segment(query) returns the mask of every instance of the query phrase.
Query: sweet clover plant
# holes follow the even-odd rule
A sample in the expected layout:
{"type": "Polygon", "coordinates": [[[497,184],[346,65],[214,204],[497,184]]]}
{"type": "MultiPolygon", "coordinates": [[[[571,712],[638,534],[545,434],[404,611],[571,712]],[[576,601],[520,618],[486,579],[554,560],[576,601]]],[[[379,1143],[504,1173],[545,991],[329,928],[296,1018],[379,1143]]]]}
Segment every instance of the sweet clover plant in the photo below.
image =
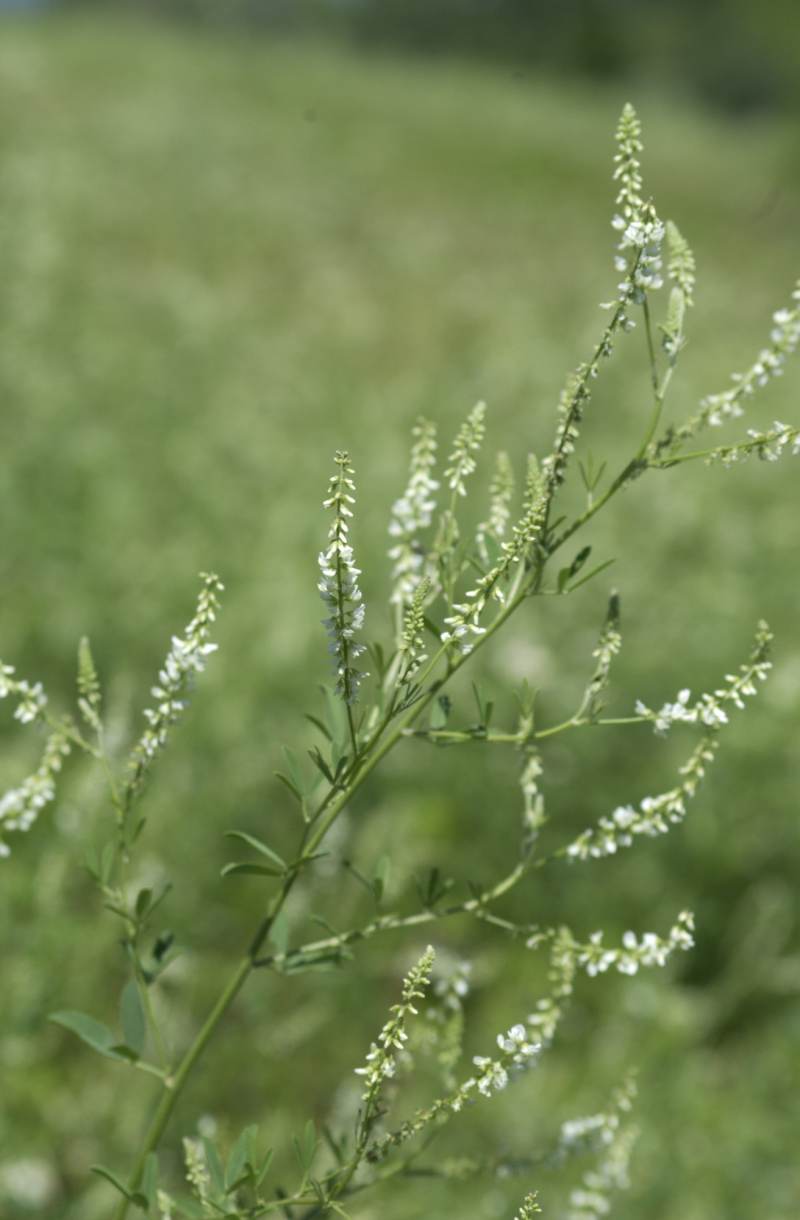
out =
{"type": "Polygon", "coordinates": [[[608,598],[579,706],[561,723],[540,723],[532,691],[521,686],[515,720],[498,726],[492,700],[476,687],[477,719],[459,724],[447,693],[451,683],[520,609],[539,597],[566,597],[606,570],[572,539],[633,481],[687,463],[732,465],[754,455],[769,462],[800,451],[800,427],[779,423],[716,446],[698,438],[743,415],[751,398],[779,374],[800,340],[800,284],[774,316],[765,345],[724,390],[710,393],[687,418],[667,419],[666,410],[695,294],[695,259],[675,223],[662,221],[642,182],[640,120],[626,104],[616,134],[615,288],[604,305],[606,320],[591,351],[569,376],[558,403],[551,450],[520,465],[500,451],[488,476],[488,500],[476,530],[466,528],[459,508],[480,479],[487,420],[486,405],[477,403],[440,460],[436,425],[422,418],[415,426],[406,485],[389,512],[387,586],[393,636],[378,640],[359,585],[356,476],[348,452],[337,452],[320,525],[319,583],[333,679],[323,716],[309,716],[316,736],[305,767],[291,754],[282,782],[298,816],[294,847],[286,859],[263,837],[232,827],[238,857],[222,869],[228,885],[244,874],[263,884],[263,915],[257,927],[243,930],[236,964],[176,1058],[168,1049],[154,997],[175,950],[154,921],[165,892],[132,886],[136,854],[146,830],[139,799],[214,649],[214,624],[224,590],[216,575],[203,575],[195,614],[171,645],[153,688],[140,737],[121,759],[106,732],[101,684],[87,640],[79,646],[77,713],[55,712],[42,686],[0,665],[0,698],[12,699],[19,724],[43,734],[42,758],[33,773],[0,799],[0,853],[3,857],[54,797],[65,758],[78,750],[94,758],[106,777],[112,815],[105,843],[87,862],[105,906],[117,921],[129,975],[120,1000],[121,1034],[84,1012],[58,1011],[51,1017],[121,1069],[149,1073],[157,1096],[129,1165],[92,1168],[109,1183],[109,1216],[122,1220],[133,1210],[162,1219],[355,1216],[376,1191],[400,1192],[412,1174],[459,1178],[499,1173],[520,1175],[518,1220],[547,1213],[548,1179],[577,1157],[579,1180],[570,1193],[563,1220],[600,1220],[626,1183],[634,1140],[632,1075],[590,1116],[560,1116],[527,1161],[508,1162],[499,1148],[457,1161],[436,1156],[436,1137],[446,1124],[469,1124],[471,1112],[508,1088],[523,1090],[553,1042],[580,978],[654,968],[693,947],[692,912],[676,911],[671,929],[627,932],[616,942],[601,929],[552,924],[537,908],[537,922],[519,925],[504,914],[503,897],[544,868],[564,869],[565,884],[580,885],[584,865],[668,831],[684,819],[728,723],[769,675],[770,630],[759,622],[750,653],[707,691],[666,692],[661,708],[650,708],[632,692],[625,717],[603,714],[613,666],[622,644],[619,594],[608,598]],[[405,933],[412,961],[386,1019],[358,1063],[342,1063],[342,1072],[359,1083],[351,1113],[320,1126],[311,1119],[294,1143],[298,1174],[289,1189],[272,1181],[271,1154],[252,1125],[226,1145],[192,1135],[183,1139],[184,1183],[164,1171],[163,1146],[180,1146],[172,1112],[242,989],[264,970],[288,976],[321,967],[358,971],[360,942],[405,933]],[[393,751],[413,749],[415,739],[452,747],[475,741],[505,749],[520,778],[518,852],[511,870],[484,887],[459,883],[431,867],[414,903],[394,911],[381,907],[385,877],[362,878],[379,905],[372,921],[303,941],[290,936],[284,908],[300,882],[312,893],[316,867],[330,848],[330,832],[373,771],[393,751]],[[696,738],[671,787],[611,809],[573,838],[541,850],[546,816],[541,746],[549,737],[601,725],[650,725],[659,736],[684,725],[696,738]],[[483,1053],[463,1058],[470,963],[436,959],[437,928],[456,917],[486,923],[497,937],[520,937],[531,952],[547,955],[547,989],[493,1032],[473,1031],[483,1053]],[[649,362],[649,401],[639,434],[613,474],[580,453],[582,422],[607,362],[622,356],[641,334],[649,362]],[[405,1087],[419,1066],[434,1084],[424,1105],[404,1108],[405,1087]],[[564,512],[560,492],[573,475],[582,479],[586,502],[574,516],[564,512]]]}

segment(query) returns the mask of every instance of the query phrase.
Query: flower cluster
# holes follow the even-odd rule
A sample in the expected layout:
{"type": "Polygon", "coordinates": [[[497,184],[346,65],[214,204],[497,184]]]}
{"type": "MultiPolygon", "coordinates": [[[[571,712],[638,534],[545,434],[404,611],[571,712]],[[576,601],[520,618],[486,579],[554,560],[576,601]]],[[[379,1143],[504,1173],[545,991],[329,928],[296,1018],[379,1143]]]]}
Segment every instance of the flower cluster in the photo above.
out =
{"type": "Polygon", "coordinates": [[[159,1189],[156,1195],[156,1204],[159,1210],[160,1214],[159,1220],[172,1220],[173,1216],[174,1203],[170,1196],[164,1191],[159,1189]]]}
{"type": "Polygon", "coordinates": [[[597,931],[591,934],[589,941],[577,951],[577,964],[582,966],[590,977],[603,973],[613,966],[618,972],[629,975],[636,974],[640,966],[664,966],[672,953],[677,949],[688,951],[693,945],[694,918],[691,912],[683,911],[679,915],[667,938],[662,938],[653,933],[645,932],[639,940],[634,932],[628,931],[624,934],[621,948],[608,948],[603,943],[603,931],[597,931]]]}
{"type": "MultiPolygon", "coordinates": [[[[621,184],[615,201],[619,209],[612,219],[612,227],[620,233],[615,262],[616,270],[627,273],[625,280],[619,284],[619,303],[624,307],[631,303],[643,303],[648,291],[661,287],[661,246],[665,230],[651,203],[645,201],[642,194],[643,183],[638,155],[642,150],[641,125],[633,107],[628,102],[623,109],[616,133],[617,152],[614,158],[616,167],[612,177],[621,184]]],[[[625,329],[631,329],[634,323],[625,316],[621,321],[625,329]]]]}
{"type": "MultiPolygon", "coordinates": [[[[573,992],[574,978],[577,970],[576,943],[569,928],[562,927],[544,935],[552,940],[548,978],[551,985],[551,992],[537,1002],[535,1011],[528,1015],[528,1025],[534,1035],[545,1047],[551,1043],[563,1013],[565,1005],[573,992]]],[[[530,938],[526,947],[537,948],[542,941],[542,934],[530,938]]]]}
{"type": "Polygon", "coordinates": [[[127,795],[129,799],[142,783],[147,768],[166,743],[169,729],[178,721],[186,706],[186,695],[195,677],[205,669],[207,657],[218,648],[209,638],[219,606],[219,596],[225,587],[215,574],[201,573],[202,583],[195,614],[180,637],[174,636],[164,664],[158,675],[158,682],[150,689],[157,705],[143,710],[148,726],[131,754],[131,775],[127,787],[127,795]]]}
{"type": "Polygon", "coordinates": [[[403,657],[400,681],[404,683],[410,682],[421,666],[428,659],[424,649],[424,609],[430,586],[429,580],[426,576],[418,585],[413,594],[410,604],[406,607],[403,618],[403,625],[399,647],[403,657]]]}
{"type": "Polygon", "coordinates": [[[331,477],[328,496],[323,502],[323,507],[334,509],[334,518],[329,531],[327,548],[318,555],[321,578],[318,588],[330,615],[322,621],[329,636],[329,649],[336,678],[336,690],[349,706],[356,701],[360,682],[366,675],[357,669],[353,663],[367,650],[356,638],[356,634],[364,625],[365,609],[358,583],[360,569],[355,566],[353,549],[349,542],[349,520],[353,515],[355,485],[348,453],[340,451],[334,456],[338,471],[331,477]]]}
{"type": "Polygon", "coordinates": [[[522,516],[512,529],[510,538],[501,543],[501,556],[493,568],[477,581],[475,587],[465,593],[466,601],[452,605],[455,613],[445,618],[444,623],[448,629],[440,634],[442,642],[456,642],[462,655],[468,655],[474,645],[469,636],[481,636],[486,633],[479,620],[491,596],[502,604],[506,601],[502,584],[516,565],[523,561],[538,541],[544,527],[552,484],[544,470],[539,467],[535,457],[530,455],[522,516]]]}
{"type": "MultiPolygon", "coordinates": [[[[624,306],[630,303],[639,304],[644,302],[648,291],[659,289],[663,286],[661,248],[665,233],[665,226],[659,219],[652,204],[645,204],[639,217],[624,225],[618,248],[620,252],[615,262],[616,270],[629,272],[628,276],[619,285],[620,301],[624,306]]],[[[626,319],[626,327],[630,320],[626,319]]]]}
{"type": "MultiPolygon", "coordinates": [[[[10,849],[4,837],[7,833],[28,831],[34,823],[41,809],[55,798],[55,778],[70,747],[66,725],[58,725],[51,719],[52,731],[46,743],[39,766],[18,786],[9,790],[0,797],[0,859],[10,855],[10,849]]],[[[0,698],[15,697],[17,702],[13,717],[23,724],[42,724],[49,719],[46,712],[47,698],[40,682],[32,684],[24,679],[14,679],[14,666],[0,663],[0,698]]]]}
{"type": "Polygon", "coordinates": [[[621,184],[615,201],[619,209],[612,219],[612,226],[617,229],[623,229],[638,216],[643,204],[641,166],[638,155],[643,149],[641,124],[634,108],[630,103],[626,103],[623,108],[615,134],[617,149],[614,159],[615,168],[613,174],[613,179],[621,184]]]}
{"type": "Polygon", "coordinates": [[[613,592],[610,597],[605,621],[597,645],[591,654],[596,661],[595,669],[588,686],[577,719],[586,716],[591,722],[598,717],[603,707],[603,694],[608,685],[612,660],[619,654],[622,644],[622,637],[620,629],[620,605],[618,593],[613,592]]]}
{"type": "Polygon", "coordinates": [[[656,712],[639,700],[635,703],[635,710],[638,715],[653,722],[655,733],[665,734],[674,722],[702,724],[709,728],[718,728],[729,722],[725,704],[732,704],[740,710],[744,708],[744,699],[757,693],[757,681],[765,681],[772,667],[768,657],[772,634],[767,624],[762,621],[759,625],[752,654],[747,663],[740,666],[737,674],[725,674],[726,685],[710,693],[704,693],[692,704],[690,689],[684,689],[679,692],[675,701],[666,703],[656,712]]]}
{"type": "Polygon", "coordinates": [[[533,1220],[533,1217],[541,1214],[541,1209],[538,1204],[536,1194],[530,1192],[524,1199],[515,1219],[516,1220],[533,1220]]]}
{"type": "Polygon", "coordinates": [[[183,1142],[185,1170],[185,1175],[194,1195],[202,1202],[206,1200],[210,1190],[211,1182],[203,1146],[199,1139],[192,1137],[184,1137],[183,1142]]]}
{"type": "Polygon", "coordinates": [[[707,396],[700,402],[701,412],[679,431],[681,437],[695,434],[703,425],[720,426],[726,419],[743,415],[743,401],[753,395],[757,389],[766,386],[770,380],[782,374],[786,358],[796,350],[800,341],[800,281],[792,294],[792,304],[774,313],[769,345],[762,349],[754,363],[745,372],[732,375],[733,386],[721,392],[707,396]]]}
{"type": "Polygon", "coordinates": [[[544,798],[538,782],[543,770],[540,755],[536,750],[529,746],[525,750],[525,759],[520,776],[520,787],[523,799],[523,849],[526,855],[530,853],[546,820],[544,798]]]}
{"type": "Polygon", "coordinates": [[[485,565],[490,562],[487,539],[491,538],[499,545],[506,536],[510,519],[510,507],[515,483],[512,463],[507,453],[502,451],[497,454],[494,472],[489,486],[489,497],[490,501],[488,518],[478,526],[476,537],[477,551],[485,565]]]}
{"type": "Polygon", "coordinates": [[[413,441],[407,486],[402,496],[394,502],[389,528],[390,537],[396,540],[389,551],[389,558],[393,561],[391,603],[403,606],[409,604],[422,578],[425,553],[418,540],[419,533],[430,526],[436,503],[435,494],[440,485],[432,476],[436,458],[436,426],[421,417],[412,431],[413,441]]]}
{"type": "Polygon", "coordinates": [[[705,465],[720,464],[727,468],[746,460],[754,453],[762,460],[777,461],[791,445],[792,456],[800,455],[800,427],[787,425],[779,421],[774,421],[772,428],[766,431],[748,429],[746,441],[713,449],[705,457],[705,465]]]}
{"type": "Polygon", "coordinates": [[[0,699],[15,695],[18,701],[13,717],[25,725],[42,719],[47,702],[47,698],[39,681],[32,685],[26,680],[17,680],[12,677],[15,672],[14,667],[0,663],[0,699]]]}
{"type": "Polygon", "coordinates": [[[681,292],[686,307],[692,307],[696,278],[696,268],[694,255],[688,243],[674,222],[666,221],[665,229],[669,255],[667,265],[667,273],[670,280],[681,292]]]}
{"type": "MultiPolygon", "coordinates": [[[[579,435],[579,427],[591,396],[590,381],[599,375],[599,360],[595,359],[588,364],[581,364],[570,373],[559,397],[555,437],[553,451],[543,461],[542,465],[549,498],[564,481],[569,460],[574,451],[579,435]]],[[[612,350],[611,337],[617,325],[613,319],[601,344],[600,355],[608,357],[612,350]]]]}
{"type": "Polygon", "coordinates": [[[444,473],[449,489],[460,496],[466,496],[465,479],[475,471],[477,463],[474,454],[480,449],[485,433],[485,420],[486,404],[481,401],[472,410],[457,434],[447,467],[444,473]]]}
{"type": "Polygon", "coordinates": [[[451,1090],[455,1085],[453,1073],[461,1054],[464,1028],[464,1001],[469,992],[470,984],[471,962],[461,960],[452,962],[443,969],[439,966],[433,979],[431,1000],[426,1009],[429,1029],[429,1043],[433,1046],[446,1088],[451,1090]]]}
{"type": "Polygon", "coordinates": [[[516,1074],[531,1067],[542,1049],[541,1042],[532,1041],[524,1024],[514,1024],[505,1034],[499,1034],[496,1039],[501,1055],[497,1059],[486,1056],[473,1056],[473,1065],[479,1070],[465,1081],[449,1100],[450,1109],[457,1113],[475,1091],[487,1098],[507,1087],[511,1074],[516,1074]]]}
{"type": "Polygon", "coordinates": [[[366,1058],[366,1066],[355,1069],[356,1074],[363,1076],[365,1088],[361,1099],[367,1103],[368,1110],[374,1107],[381,1086],[385,1080],[394,1076],[397,1065],[396,1052],[401,1051],[408,1037],[405,1027],[408,1017],[419,1012],[412,1001],[423,998],[429,985],[435,954],[433,948],[429,946],[418,962],[411,970],[404,981],[400,1003],[392,1006],[390,1019],[383,1026],[376,1043],[372,1043],[366,1058]]]}
{"type": "Polygon", "coordinates": [[[585,1172],[579,1185],[571,1191],[565,1220],[602,1220],[610,1214],[611,1206],[609,1195],[614,1191],[625,1189],[629,1186],[628,1171],[632,1147],[637,1135],[636,1129],[624,1123],[623,1119],[631,1111],[636,1086],[629,1080],[612,1096],[611,1105],[607,1111],[584,1118],[566,1121],[562,1126],[559,1149],[563,1157],[590,1147],[597,1147],[599,1152],[598,1163],[595,1168],[585,1172]]]}
{"type": "MultiPolygon", "coordinates": [[[[433,982],[433,994],[442,1009],[452,1011],[461,1009],[464,998],[468,995],[470,987],[469,979],[471,974],[472,966],[470,962],[462,960],[456,963],[450,971],[439,973],[433,982]]],[[[437,1012],[436,1007],[432,1006],[431,1013],[432,1018],[437,1012]]]]}
{"type": "Polygon", "coordinates": [[[637,809],[630,805],[618,806],[610,816],[601,816],[596,827],[587,829],[564,850],[569,859],[583,861],[615,854],[618,849],[630,846],[636,836],[654,836],[668,832],[670,825],[680,823],[686,815],[686,802],[694,796],[705,773],[706,765],[713,761],[718,744],[716,737],[708,735],[703,737],[687,761],[680,769],[681,781],[666,792],[642,798],[637,809]]]}
{"type": "Polygon", "coordinates": [[[48,738],[40,763],[36,770],[17,787],[9,790],[0,798],[0,858],[9,856],[10,850],[3,837],[10,832],[24,832],[29,830],[43,807],[55,798],[55,779],[62,766],[63,758],[70,753],[70,744],[64,730],[56,729],[48,738]]]}
{"type": "Polygon", "coordinates": [[[675,224],[668,220],[665,229],[668,251],[667,273],[672,285],[665,322],[659,327],[662,333],[662,345],[671,365],[675,363],[684,343],[684,325],[686,310],[692,307],[695,282],[695,262],[693,252],[675,224]]]}

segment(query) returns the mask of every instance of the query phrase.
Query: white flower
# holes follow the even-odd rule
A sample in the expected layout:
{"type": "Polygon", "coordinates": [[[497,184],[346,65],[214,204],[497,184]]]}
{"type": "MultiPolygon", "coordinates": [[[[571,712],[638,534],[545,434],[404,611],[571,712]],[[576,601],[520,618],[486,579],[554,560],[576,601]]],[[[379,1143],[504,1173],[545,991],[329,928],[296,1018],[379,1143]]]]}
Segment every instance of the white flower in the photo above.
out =
{"type": "Polygon", "coordinates": [[[171,646],[151,693],[156,702],[155,706],[143,710],[148,726],[132,752],[131,759],[131,774],[126,791],[129,798],[140,786],[150,764],[166,743],[170,727],[176,723],[186,706],[186,696],[196,676],[205,669],[206,659],[218,648],[209,638],[219,605],[219,595],[225,588],[215,575],[204,573],[195,614],[186,627],[182,636],[172,636],[171,646]]]}
{"type": "Polygon", "coordinates": [[[390,537],[397,540],[388,552],[393,564],[392,574],[393,586],[390,601],[394,604],[409,605],[423,577],[425,551],[417,536],[430,525],[436,505],[436,492],[440,485],[432,476],[436,453],[436,426],[421,418],[413,429],[414,443],[412,447],[408,483],[404,494],[394,503],[389,528],[390,537]]]}
{"type": "Polygon", "coordinates": [[[357,640],[356,635],[364,626],[365,612],[358,580],[361,570],[355,565],[353,549],[348,540],[349,528],[348,519],[354,515],[350,506],[355,503],[353,473],[347,453],[337,452],[335,460],[339,471],[330,478],[329,495],[323,502],[324,507],[334,509],[334,518],[329,531],[327,548],[320,553],[318,560],[321,573],[318,589],[329,614],[323,621],[329,640],[329,650],[336,679],[336,690],[349,705],[356,701],[360,683],[366,675],[353,664],[366,650],[366,646],[357,640]]]}

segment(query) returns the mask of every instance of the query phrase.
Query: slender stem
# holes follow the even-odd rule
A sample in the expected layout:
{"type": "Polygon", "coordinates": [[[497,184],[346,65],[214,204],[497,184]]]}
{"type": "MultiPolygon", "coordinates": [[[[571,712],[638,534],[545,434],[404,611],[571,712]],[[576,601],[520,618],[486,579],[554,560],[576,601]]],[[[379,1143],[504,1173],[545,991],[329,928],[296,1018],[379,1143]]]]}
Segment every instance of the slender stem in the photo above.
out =
{"type": "Polygon", "coordinates": [[[255,968],[279,967],[307,956],[321,953],[370,938],[378,933],[414,927],[445,918],[478,912],[510,891],[531,867],[527,861],[520,861],[510,872],[494,885],[477,896],[440,909],[430,908],[407,916],[393,915],[381,916],[363,927],[305,944],[287,952],[274,954],[255,960],[253,964],[255,968]]]}
{"type": "Polygon", "coordinates": [[[645,295],[642,307],[650,368],[651,382],[654,400],[654,406],[646,433],[637,455],[640,459],[644,456],[657,430],[663,408],[664,394],[666,387],[661,385],[659,379],[649,302],[645,295]]]}
{"type": "MultiPolygon", "coordinates": [[[[172,1078],[166,1080],[163,1094],[145,1136],[140,1152],[129,1181],[129,1190],[134,1191],[140,1183],[147,1157],[158,1145],[187,1079],[224,1014],[242,987],[253,968],[252,958],[248,956],[241,960],[185,1055],[172,1078]]],[[[128,1213],[129,1199],[122,1198],[114,1214],[114,1220],[124,1220],[128,1213]]]]}
{"type": "Polygon", "coordinates": [[[488,734],[481,731],[437,730],[409,729],[404,732],[407,737],[415,737],[435,743],[465,744],[470,743],[522,745],[528,740],[536,740],[549,737],[574,728],[601,726],[614,726],[641,723],[650,718],[640,716],[586,719],[580,710],[575,716],[557,724],[530,734],[512,733],[498,733],[488,734]]]}

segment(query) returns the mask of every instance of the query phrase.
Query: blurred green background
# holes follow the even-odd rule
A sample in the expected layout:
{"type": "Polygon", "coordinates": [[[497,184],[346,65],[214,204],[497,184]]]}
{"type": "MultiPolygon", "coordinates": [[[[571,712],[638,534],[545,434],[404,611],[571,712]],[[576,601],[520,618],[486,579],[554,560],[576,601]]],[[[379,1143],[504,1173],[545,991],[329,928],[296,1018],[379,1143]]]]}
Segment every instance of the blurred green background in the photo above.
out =
{"type": "MultiPolygon", "coordinates": [[[[125,748],[171,635],[191,616],[198,569],[218,569],[228,587],[217,654],[148,790],[139,881],[175,880],[164,914],[184,953],[163,984],[171,1039],[183,1046],[264,906],[259,881],[219,882],[224,829],[237,825],[288,845],[295,817],[273,776],[285,742],[302,751],[327,668],[314,568],[326,525],[320,504],[335,447],[351,449],[359,478],[358,551],[373,634],[387,634],[385,534],[390,501],[403,488],[409,427],[421,411],[438,421],[445,444],[477,397],[489,401],[489,448],[546,450],[563,377],[592,347],[611,288],[612,130],[628,96],[645,120],[647,187],[696,248],[701,285],[671,409],[680,418],[754,356],[800,269],[797,25],[790,5],[575,4],[478,6],[451,2],[431,16],[426,5],[108,5],[3,17],[0,33],[0,389],[2,400],[0,657],[45,684],[56,709],[71,703],[77,638],[89,633],[106,688],[114,742],[125,748]]],[[[590,868],[552,867],[507,906],[518,920],[567,921],[577,930],[666,929],[684,904],[697,911],[698,948],[664,974],[582,981],[557,1043],[536,1075],[464,1118],[441,1142],[448,1153],[480,1153],[490,1139],[512,1155],[536,1150],[563,1118],[597,1110],[630,1064],[640,1064],[639,1141],[631,1192],[614,1206],[620,1220],[795,1220],[800,1192],[797,1158],[800,959],[797,948],[798,782],[797,473],[789,458],[776,467],[684,468],[640,481],[587,531],[598,559],[615,556],[626,634],[610,707],[624,716],[638,696],[658,705],[685,684],[700,690],[744,658],[758,616],[777,633],[775,676],[726,734],[720,760],[681,830],[590,868]]],[[[53,1009],[80,1008],[111,1021],[125,970],[117,932],[81,867],[84,848],[109,826],[100,777],[80,762],[71,766],[59,800],[2,865],[2,1041],[0,1045],[0,1216],[91,1220],[109,1214],[109,1189],[86,1174],[97,1160],[124,1172],[151,1097],[147,1082],[94,1055],[44,1019],[53,1009]]],[[[345,1106],[352,1076],[423,939],[400,935],[361,949],[346,973],[253,980],[186,1093],[162,1159],[171,1174],[179,1136],[205,1115],[223,1134],[257,1121],[286,1174],[290,1133],[345,1106]]],[[[391,903],[411,903],[412,877],[434,863],[453,876],[488,882],[513,860],[518,834],[517,758],[475,749],[447,753],[409,742],[359,795],[328,867],[292,908],[293,935],[306,936],[312,909],[346,926],[369,918],[369,901],[337,863],[345,855],[368,872],[382,853],[392,854],[391,903]]],[[[550,843],[560,842],[612,807],[669,785],[691,739],[601,729],[555,739],[544,752],[550,843]]],[[[611,575],[572,597],[532,605],[480,663],[507,720],[511,686],[525,677],[539,689],[542,720],[569,713],[581,694],[611,575]]],[[[455,921],[432,935],[442,953],[475,958],[467,1050],[484,1054],[497,1032],[527,1012],[544,983],[541,962],[488,930],[455,921]]],[[[532,1185],[555,1216],[564,1188],[546,1177],[364,1197],[359,1217],[509,1216],[532,1185]]],[[[585,436],[599,456],[625,455],[639,439],[648,390],[645,345],[639,330],[623,343],[597,392],[585,436]]],[[[4,714],[0,777],[6,787],[32,768],[38,743],[4,714]]],[[[761,396],[749,422],[798,421],[798,367],[761,396]]],[[[468,691],[456,691],[456,718],[471,719],[468,691]]],[[[485,497],[486,461],[474,484],[485,497]]]]}

